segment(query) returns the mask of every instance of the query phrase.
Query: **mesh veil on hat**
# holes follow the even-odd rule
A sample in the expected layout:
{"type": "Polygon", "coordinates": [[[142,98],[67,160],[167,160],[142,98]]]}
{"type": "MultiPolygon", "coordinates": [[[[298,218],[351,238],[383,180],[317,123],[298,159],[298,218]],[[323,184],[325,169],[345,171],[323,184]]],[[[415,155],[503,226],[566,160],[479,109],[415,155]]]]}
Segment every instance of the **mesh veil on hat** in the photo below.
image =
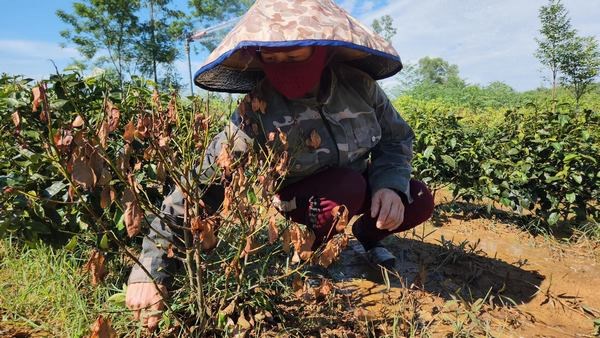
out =
{"type": "Polygon", "coordinates": [[[382,79],[393,75],[402,69],[401,59],[390,43],[359,22],[331,0],[257,0],[254,4],[210,55],[194,76],[195,82],[200,88],[215,91],[245,93],[251,91],[264,76],[255,52],[262,47],[282,47],[327,46],[332,47],[334,56],[333,62],[345,62],[366,72],[376,79],[382,79]]]}

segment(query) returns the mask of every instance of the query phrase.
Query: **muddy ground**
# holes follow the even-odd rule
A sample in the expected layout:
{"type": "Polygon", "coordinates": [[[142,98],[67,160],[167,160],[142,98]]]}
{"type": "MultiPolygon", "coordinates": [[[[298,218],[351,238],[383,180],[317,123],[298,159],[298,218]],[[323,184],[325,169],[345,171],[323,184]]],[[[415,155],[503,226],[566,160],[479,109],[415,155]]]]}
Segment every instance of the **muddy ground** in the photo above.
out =
{"type": "MultiPolygon", "coordinates": [[[[492,215],[480,211],[479,206],[450,203],[446,197],[437,198],[437,211],[433,220],[409,233],[386,239],[386,245],[399,259],[396,273],[382,274],[381,270],[367,265],[361,247],[356,241],[351,241],[341,258],[330,270],[335,280],[336,293],[345,298],[346,306],[339,306],[339,315],[348,324],[361,319],[365,324],[361,331],[368,331],[374,336],[402,336],[463,337],[474,336],[511,337],[596,337],[600,332],[596,323],[600,317],[600,245],[585,238],[569,242],[548,236],[534,235],[516,226],[512,215],[498,210],[492,215]],[[343,314],[352,311],[351,317],[343,314]]],[[[350,330],[357,331],[356,325],[347,328],[320,330],[320,335],[351,336],[350,330]]]]}

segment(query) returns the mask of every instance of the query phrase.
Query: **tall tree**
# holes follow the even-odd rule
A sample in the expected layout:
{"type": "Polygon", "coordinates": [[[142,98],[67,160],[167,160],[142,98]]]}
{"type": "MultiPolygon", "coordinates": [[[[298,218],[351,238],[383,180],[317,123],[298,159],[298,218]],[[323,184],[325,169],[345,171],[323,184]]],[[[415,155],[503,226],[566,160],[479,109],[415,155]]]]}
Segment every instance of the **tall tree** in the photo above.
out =
{"type": "Polygon", "coordinates": [[[62,37],[76,45],[79,52],[90,61],[104,52],[108,53],[107,60],[116,70],[120,80],[122,83],[125,71],[130,72],[130,67],[135,56],[134,43],[139,30],[139,23],[136,13],[140,7],[140,0],[88,0],[84,2],[74,2],[73,7],[73,13],[68,13],[62,10],[56,12],[57,16],[72,27],[60,32],[62,37]]]}
{"type": "Polygon", "coordinates": [[[578,106],[581,97],[590,90],[595,78],[600,74],[600,52],[598,43],[594,37],[583,37],[575,36],[567,45],[565,56],[560,65],[560,70],[563,75],[561,78],[561,82],[571,88],[574,94],[578,106]]]}
{"type": "Polygon", "coordinates": [[[454,85],[464,86],[464,81],[459,76],[459,70],[457,65],[451,64],[439,57],[433,58],[427,57],[419,59],[417,72],[422,82],[431,84],[454,85]]]}
{"type": "Polygon", "coordinates": [[[565,60],[568,50],[569,41],[573,39],[577,32],[571,26],[570,20],[568,16],[568,12],[560,0],[549,0],[547,5],[540,8],[539,13],[539,17],[541,24],[540,32],[541,38],[536,40],[538,46],[535,55],[540,61],[545,66],[551,71],[552,91],[552,98],[555,106],[557,81],[559,78],[560,66],[565,60]]]}
{"type": "Polygon", "coordinates": [[[171,64],[175,61],[180,54],[179,44],[182,39],[184,31],[189,24],[189,21],[184,12],[174,9],[170,7],[171,0],[143,0],[143,6],[148,12],[148,20],[140,23],[140,33],[136,41],[137,65],[140,71],[144,75],[152,75],[154,79],[155,83],[159,83],[159,70],[163,72],[162,80],[169,79],[173,77],[171,64]]]}
{"type": "Polygon", "coordinates": [[[378,19],[374,19],[371,26],[375,32],[383,37],[388,41],[391,42],[391,39],[397,34],[397,29],[393,27],[393,18],[389,15],[385,15],[378,19]]]}

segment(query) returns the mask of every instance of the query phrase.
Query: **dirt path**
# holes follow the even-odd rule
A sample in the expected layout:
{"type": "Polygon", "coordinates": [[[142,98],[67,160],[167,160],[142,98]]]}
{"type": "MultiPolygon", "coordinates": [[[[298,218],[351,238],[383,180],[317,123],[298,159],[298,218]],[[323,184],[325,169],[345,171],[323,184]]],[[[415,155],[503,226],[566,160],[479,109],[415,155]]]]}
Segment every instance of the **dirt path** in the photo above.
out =
{"type": "Polygon", "coordinates": [[[352,242],[332,271],[340,291],[351,295],[356,314],[373,322],[377,334],[390,335],[394,330],[424,336],[563,337],[593,337],[598,331],[593,322],[600,317],[600,248],[598,244],[583,241],[576,244],[559,243],[554,239],[533,236],[511,225],[491,219],[461,216],[453,213],[444,216],[442,227],[435,227],[430,223],[402,236],[386,239],[386,244],[400,260],[397,269],[400,274],[384,276],[377,269],[366,267],[359,243],[352,242]],[[395,319],[396,327],[390,327],[390,319],[395,319]]]}

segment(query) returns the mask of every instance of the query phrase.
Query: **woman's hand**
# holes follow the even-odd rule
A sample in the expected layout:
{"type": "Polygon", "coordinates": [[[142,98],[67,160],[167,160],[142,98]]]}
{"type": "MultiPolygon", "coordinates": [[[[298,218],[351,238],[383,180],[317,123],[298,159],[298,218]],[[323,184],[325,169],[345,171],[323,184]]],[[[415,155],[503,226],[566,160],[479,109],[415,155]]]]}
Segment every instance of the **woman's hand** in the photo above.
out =
{"type": "Polygon", "coordinates": [[[383,188],[374,193],[372,197],[371,213],[371,217],[374,218],[377,216],[376,227],[379,229],[385,229],[389,231],[393,231],[401,225],[404,219],[404,215],[405,207],[399,195],[394,190],[383,188]]]}
{"type": "Polygon", "coordinates": [[[167,290],[166,286],[158,284],[158,291],[154,283],[149,282],[147,283],[135,283],[131,284],[127,287],[126,298],[126,306],[133,311],[134,319],[137,320],[141,320],[143,325],[147,327],[151,331],[155,330],[161,317],[161,313],[165,306],[162,294],[163,295],[167,295],[167,290]]]}

